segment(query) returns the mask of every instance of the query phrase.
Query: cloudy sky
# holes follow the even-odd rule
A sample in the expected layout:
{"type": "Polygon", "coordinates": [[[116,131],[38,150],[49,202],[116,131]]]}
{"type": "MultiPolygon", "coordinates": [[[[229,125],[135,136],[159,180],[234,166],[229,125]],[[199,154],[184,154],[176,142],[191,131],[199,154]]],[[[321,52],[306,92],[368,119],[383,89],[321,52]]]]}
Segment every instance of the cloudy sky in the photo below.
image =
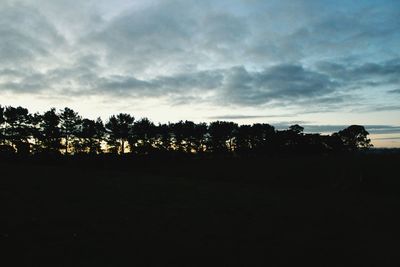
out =
{"type": "Polygon", "coordinates": [[[0,105],[25,106],[32,111],[43,111],[52,107],[61,108],[67,106],[90,118],[101,116],[106,120],[109,115],[121,112],[130,113],[136,117],[148,117],[157,123],[185,119],[196,121],[227,120],[243,123],[263,122],[282,127],[295,123],[303,124],[307,131],[331,132],[351,124],[367,125],[376,146],[400,146],[400,0],[362,0],[358,1],[334,0],[217,0],[90,0],[82,1],[60,0],[0,0],[0,105]]]}

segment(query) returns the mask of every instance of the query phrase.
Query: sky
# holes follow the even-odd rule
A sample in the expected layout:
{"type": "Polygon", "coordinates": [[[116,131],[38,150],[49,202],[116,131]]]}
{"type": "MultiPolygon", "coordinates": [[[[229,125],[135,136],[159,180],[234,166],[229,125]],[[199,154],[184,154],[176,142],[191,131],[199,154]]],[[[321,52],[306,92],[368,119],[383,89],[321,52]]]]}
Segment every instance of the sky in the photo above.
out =
{"type": "Polygon", "coordinates": [[[131,114],[137,118],[147,117],[156,122],[187,120],[199,121],[228,120],[242,124],[269,123],[280,129],[298,123],[309,132],[331,133],[352,124],[365,125],[376,147],[400,147],[400,0],[362,0],[358,1],[338,0],[201,0],[88,0],[84,1],[58,0],[0,0],[0,105],[26,106],[31,112],[42,112],[52,107],[58,108],[71,107],[87,118],[101,117],[106,120],[110,115],[122,112],[131,114]]]}

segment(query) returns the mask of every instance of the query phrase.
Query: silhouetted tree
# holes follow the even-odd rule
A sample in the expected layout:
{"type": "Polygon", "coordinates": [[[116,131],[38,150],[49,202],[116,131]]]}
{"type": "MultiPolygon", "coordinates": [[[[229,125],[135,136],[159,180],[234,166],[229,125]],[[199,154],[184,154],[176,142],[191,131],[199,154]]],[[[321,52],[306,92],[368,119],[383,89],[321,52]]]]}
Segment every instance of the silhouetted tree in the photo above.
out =
{"type": "Polygon", "coordinates": [[[204,136],[207,131],[207,127],[206,124],[196,124],[191,121],[181,121],[170,125],[173,135],[174,145],[179,151],[189,153],[198,152],[203,150],[204,140],[204,136]]]}
{"type": "Polygon", "coordinates": [[[341,139],[346,147],[350,150],[364,149],[372,146],[370,142],[372,141],[368,138],[369,133],[367,132],[363,126],[357,125],[352,125],[342,130],[337,133],[338,135],[341,139]]]}
{"type": "Polygon", "coordinates": [[[252,126],[250,125],[240,125],[238,129],[236,136],[236,151],[240,154],[249,154],[253,146],[253,135],[252,126]]]}
{"type": "Polygon", "coordinates": [[[77,139],[74,146],[77,152],[84,153],[97,154],[102,152],[101,145],[105,133],[105,129],[102,121],[99,117],[96,121],[88,119],[82,119],[79,129],[76,133],[77,139]]]}
{"type": "Polygon", "coordinates": [[[294,125],[291,125],[289,128],[289,130],[293,132],[298,135],[303,133],[304,129],[305,128],[297,124],[294,125]]]}
{"type": "Polygon", "coordinates": [[[5,107],[0,106],[0,153],[4,155],[8,155],[16,153],[14,147],[7,142],[7,135],[6,137],[7,131],[6,119],[4,114],[6,109],[5,108],[5,107]]]}
{"type": "Polygon", "coordinates": [[[171,142],[172,136],[172,132],[171,128],[169,124],[159,124],[156,129],[156,135],[155,146],[161,151],[166,152],[170,150],[172,145],[172,140],[171,142]]]}
{"type": "Polygon", "coordinates": [[[69,154],[69,148],[71,141],[75,138],[79,128],[81,122],[81,118],[78,114],[78,113],[69,108],[65,107],[60,113],[59,118],[60,116],[61,130],[62,136],[65,142],[65,154],[69,154]]]}
{"type": "Polygon", "coordinates": [[[279,151],[284,152],[291,152],[300,151],[303,143],[305,142],[305,139],[303,133],[304,128],[296,124],[291,126],[286,130],[276,131],[276,132],[274,140],[274,148],[279,151]]]}
{"type": "Polygon", "coordinates": [[[238,128],[238,124],[231,122],[217,121],[211,123],[209,127],[210,143],[211,148],[213,152],[220,152],[233,151],[234,148],[233,143],[236,132],[238,128]]]}
{"type": "Polygon", "coordinates": [[[181,146],[183,146],[183,151],[189,153],[194,153],[196,148],[193,143],[195,132],[195,123],[191,121],[187,121],[187,120],[182,123],[183,144],[182,142],[181,146]]]}
{"type": "Polygon", "coordinates": [[[300,141],[298,144],[298,148],[300,152],[307,153],[321,153],[329,150],[328,149],[328,148],[325,142],[325,141],[320,134],[304,134],[300,137],[300,141]]]}
{"type": "Polygon", "coordinates": [[[269,150],[271,149],[271,145],[273,141],[273,139],[275,135],[275,128],[272,126],[268,124],[263,124],[257,123],[252,125],[251,130],[250,138],[251,148],[254,152],[259,153],[265,153],[269,150]]]}
{"type": "Polygon", "coordinates": [[[135,152],[141,154],[146,154],[150,153],[153,149],[155,145],[156,131],[156,127],[150,120],[146,118],[142,118],[141,120],[135,122],[133,126],[132,131],[128,139],[129,144],[132,152],[135,152]]]}
{"type": "Polygon", "coordinates": [[[32,147],[33,153],[37,153],[41,152],[42,149],[40,140],[42,139],[42,133],[41,126],[43,118],[39,113],[35,113],[30,115],[30,134],[32,142],[32,147]]]}
{"type": "Polygon", "coordinates": [[[185,135],[184,122],[182,121],[180,121],[176,123],[170,123],[169,126],[171,130],[172,134],[172,144],[174,149],[180,151],[180,152],[184,152],[185,150],[185,146],[184,141],[185,135]]]}
{"type": "Polygon", "coordinates": [[[339,135],[338,133],[333,133],[333,134],[329,136],[325,136],[322,138],[324,143],[326,147],[329,151],[340,152],[341,152],[345,150],[345,145],[342,139],[339,135]]]}
{"type": "Polygon", "coordinates": [[[98,153],[101,153],[102,151],[101,145],[104,140],[105,134],[106,134],[106,130],[103,122],[101,118],[99,117],[98,117],[95,122],[95,129],[96,133],[94,137],[95,142],[96,146],[97,147],[99,148],[98,153]]]}
{"type": "Polygon", "coordinates": [[[197,153],[202,152],[204,152],[206,148],[206,142],[205,137],[207,133],[208,128],[206,123],[200,123],[198,124],[194,124],[194,128],[192,130],[189,141],[191,145],[191,149],[195,150],[197,153]]]}
{"type": "Polygon", "coordinates": [[[114,146],[117,153],[118,151],[122,154],[126,153],[125,152],[125,144],[129,137],[132,132],[133,123],[135,118],[129,114],[121,113],[116,116],[115,115],[111,116],[109,120],[106,124],[105,127],[108,133],[108,143],[111,147],[111,151],[114,146]]]}
{"type": "Polygon", "coordinates": [[[5,121],[7,125],[6,132],[5,131],[6,138],[10,144],[14,146],[18,153],[27,154],[30,152],[30,144],[28,140],[30,135],[29,126],[29,111],[25,108],[19,107],[15,108],[10,106],[5,109],[4,114],[5,121]]]}
{"type": "Polygon", "coordinates": [[[40,129],[41,134],[39,135],[39,139],[43,150],[48,152],[55,153],[60,153],[61,146],[61,131],[59,126],[60,122],[60,119],[54,107],[41,116],[40,129]]]}
{"type": "Polygon", "coordinates": [[[4,145],[5,139],[5,127],[4,123],[5,125],[4,110],[4,106],[3,108],[0,104],[0,145],[4,145]]]}
{"type": "Polygon", "coordinates": [[[39,153],[43,151],[59,153],[62,148],[66,154],[73,152],[96,154],[102,152],[102,142],[107,141],[106,149],[110,152],[123,154],[127,145],[131,152],[140,154],[181,152],[186,154],[203,152],[220,153],[232,152],[242,155],[259,155],[280,152],[318,153],[351,151],[359,149],[365,149],[372,146],[367,132],[363,126],[352,125],[332,135],[308,134],[304,133],[304,128],[298,124],[292,125],[286,130],[276,131],[274,127],[268,124],[239,125],[233,122],[219,121],[213,122],[208,125],[204,123],[197,124],[191,121],[180,121],[176,123],[160,124],[156,126],[147,117],[135,122],[134,117],[123,113],[111,116],[105,126],[100,118],[96,120],[82,119],[78,113],[66,107],[58,115],[54,108],[42,114],[30,114],[27,109],[20,107],[0,107],[0,152],[4,154],[17,153],[39,153]]]}

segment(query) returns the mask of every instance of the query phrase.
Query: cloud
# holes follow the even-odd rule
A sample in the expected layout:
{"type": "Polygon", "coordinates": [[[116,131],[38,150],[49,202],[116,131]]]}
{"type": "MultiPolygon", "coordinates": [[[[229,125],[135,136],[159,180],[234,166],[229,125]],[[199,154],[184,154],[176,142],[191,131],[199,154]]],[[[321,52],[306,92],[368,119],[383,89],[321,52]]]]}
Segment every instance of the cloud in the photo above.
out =
{"type": "Polygon", "coordinates": [[[232,114],[234,115],[227,115],[211,116],[207,117],[207,119],[216,120],[233,120],[252,119],[256,119],[273,118],[290,117],[295,116],[294,114],[290,114],[286,115],[285,114],[279,115],[238,115],[232,114]]]}
{"type": "Polygon", "coordinates": [[[399,54],[396,48],[399,44],[398,19],[400,15],[399,3],[395,1],[365,1],[361,2],[335,1],[271,1],[263,5],[258,1],[259,12],[255,12],[257,21],[254,25],[258,22],[266,27],[257,27],[255,31],[259,37],[250,47],[250,54],[254,60],[267,61],[282,61],[287,62],[302,61],[315,62],[325,59],[332,61],[339,59],[350,60],[356,58],[357,62],[370,61],[375,61],[390,58],[399,54]]]}
{"type": "Polygon", "coordinates": [[[0,7],[0,33],[1,37],[0,42],[0,66],[5,66],[12,67],[18,64],[29,65],[34,65],[34,63],[38,63],[37,60],[50,56],[52,47],[63,44],[63,38],[52,25],[37,9],[21,5],[10,5],[6,3],[0,7]]]}
{"type": "Polygon", "coordinates": [[[221,105],[240,105],[244,106],[261,105],[268,103],[272,101],[289,100],[294,102],[303,100],[318,99],[325,103],[336,102],[336,98],[329,98],[329,95],[334,92],[337,85],[333,82],[325,75],[305,69],[301,66],[295,65],[283,65],[266,68],[261,71],[248,71],[242,66],[235,67],[227,69],[220,69],[187,73],[182,73],[170,76],[160,76],[150,80],[139,79],[133,76],[113,76],[101,78],[97,86],[99,90],[110,94],[114,94],[122,96],[127,95],[133,95],[143,97],[156,97],[197,96],[200,100],[204,95],[209,94],[208,101],[221,105]]]}
{"type": "Polygon", "coordinates": [[[247,41],[251,36],[251,32],[247,24],[247,20],[238,15],[226,12],[222,9],[215,9],[209,1],[196,2],[176,0],[172,1],[160,1],[140,9],[132,8],[114,17],[97,30],[81,39],[84,44],[103,52],[108,64],[117,65],[121,68],[129,69],[138,75],[155,76],[182,72],[188,68],[195,69],[208,69],[227,64],[238,64],[243,58],[242,53],[247,41]]]}
{"type": "Polygon", "coordinates": [[[399,134],[400,132],[400,126],[386,125],[366,125],[365,127],[370,134],[399,134]]]}
{"type": "Polygon", "coordinates": [[[396,106],[386,106],[370,107],[366,109],[369,111],[395,111],[400,110],[400,106],[398,105],[396,106]]]}
{"type": "Polygon", "coordinates": [[[149,79],[141,79],[131,75],[102,75],[98,63],[98,57],[82,57],[77,61],[66,67],[53,69],[46,72],[37,72],[17,73],[21,77],[12,82],[0,82],[1,89],[17,92],[27,92],[54,91],[73,96],[103,94],[123,98],[130,96],[146,98],[163,98],[175,103],[188,104],[192,101],[200,101],[204,100],[214,105],[224,105],[255,106],[273,103],[290,102],[291,105],[308,103],[313,101],[321,103],[326,106],[343,102],[343,98],[334,94],[338,84],[334,82],[326,75],[307,69],[302,66],[285,64],[265,68],[260,71],[248,71],[243,65],[226,69],[220,69],[179,73],[167,76],[162,75],[149,79]]]}
{"type": "Polygon", "coordinates": [[[396,94],[400,94],[400,89],[396,89],[388,91],[389,93],[396,94]]]}
{"type": "MultiPolygon", "coordinates": [[[[328,134],[340,131],[350,126],[351,125],[342,125],[334,124],[336,125],[320,124],[322,125],[314,124],[309,121],[284,121],[277,123],[270,123],[275,127],[280,130],[288,129],[291,125],[298,124],[304,127],[304,133],[319,133],[328,134]]],[[[367,125],[363,125],[367,131],[371,134],[400,134],[400,126],[392,125],[371,125],[365,124],[367,125]]]]}
{"type": "Polygon", "coordinates": [[[354,85],[361,86],[366,85],[374,87],[385,85],[397,85],[400,81],[400,58],[395,58],[390,60],[378,63],[371,62],[360,64],[349,64],[330,62],[319,62],[317,65],[317,69],[336,80],[342,82],[345,86],[354,85]]]}
{"type": "Polygon", "coordinates": [[[133,95],[141,97],[155,97],[174,96],[178,95],[183,96],[190,96],[190,94],[203,93],[208,90],[218,88],[222,82],[223,75],[217,71],[199,71],[201,72],[187,73],[183,73],[170,76],[160,76],[153,79],[146,80],[142,80],[132,76],[114,76],[102,78],[97,86],[97,88],[103,92],[115,95],[116,94],[123,97],[127,95],[133,95]]]}
{"type": "MultiPolygon", "coordinates": [[[[189,1],[170,0],[166,1],[158,1],[141,9],[128,9],[108,22],[85,38],[88,44],[104,51],[110,63],[128,66],[136,72],[154,72],[154,68],[159,69],[157,75],[166,74],[165,70],[182,71],[186,64],[198,67],[228,67],[251,64],[272,65],[297,62],[305,60],[336,59],[340,56],[360,56],[371,48],[382,49],[382,44],[395,42],[397,32],[396,19],[400,13],[388,3],[383,9],[381,5],[362,5],[353,4],[353,9],[347,10],[338,5],[301,1],[297,3],[281,1],[273,1],[268,4],[257,1],[247,4],[242,1],[234,1],[226,5],[215,3],[215,1],[189,1]],[[365,19],[366,14],[370,14],[371,18],[365,19]]],[[[395,52],[391,44],[385,53],[395,52]]]]}
{"type": "Polygon", "coordinates": [[[301,100],[305,98],[311,99],[326,96],[333,92],[338,85],[334,82],[330,80],[329,76],[307,69],[299,65],[294,65],[284,64],[270,67],[258,72],[249,72],[243,67],[234,67],[227,71],[225,79],[223,98],[229,102],[241,105],[259,105],[268,103],[277,100],[290,100],[294,102],[301,100]]]}
{"type": "MultiPolygon", "coordinates": [[[[330,133],[337,132],[346,128],[350,126],[351,125],[319,125],[305,124],[300,125],[303,126],[305,130],[304,129],[305,132],[316,133],[330,133]]],[[[364,125],[365,129],[371,134],[400,134],[400,126],[390,125],[364,125]]]]}
{"type": "Polygon", "coordinates": [[[150,99],[154,106],[160,103],[175,107],[202,103],[208,107],[219,108],[225,113],[230,108],[241,109],[251,107],[265,114],[265,107],[279,107],[282,111],[296,109],[300,114],[341,111],[356,104],[370,111],[399,111],[394,95],[398,93],[400,66],[398,19],[400,15],[399,3],[394,1],[349,3],[341,0],[337,3],[314,1],[250,1],[218,1],[170,0],[136,1],[116,0],[111,3],[105,0],[94,1],[42,0],[39,5],[36,0],[8,0],[0,5],[0,94],[6,92],[11,95],[46,95],[49,99],[58,97],[75,98],[90,96],[112,97],[115,102],[128,106],[131,101],[144,101],[150,99]]]}
{"type": "Polygon", "coordinates": [[[400,137],[376,137],[378,138],[374,138],[373,140],[400,140],[400,137]]]}

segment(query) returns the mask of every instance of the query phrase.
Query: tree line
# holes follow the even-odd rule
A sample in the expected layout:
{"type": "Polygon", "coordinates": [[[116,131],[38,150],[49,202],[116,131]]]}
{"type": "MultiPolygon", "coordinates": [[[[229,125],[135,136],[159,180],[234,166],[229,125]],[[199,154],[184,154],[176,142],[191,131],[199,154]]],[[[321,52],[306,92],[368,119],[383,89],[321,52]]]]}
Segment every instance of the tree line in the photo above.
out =
{"type": "Polygon", "coordinates": [[[363,126],[353,125],[330,135],[312,134],[304,133],[304,128],[296,124],[284,130],[277,130],[271,125],[263,123],[257,123],[250,125],[239,125],[233,122],[225,121],[216,121],[209,123],[195,123],[191,121],[180,121],[175,123],[161,124],[156,125],[147,118],[136,120],[132,115],[124,113],[113,115],[104,123],[100,118],[93,120],[82,117],[75,111],[67,107],[58,111],[53,108],[41,114],[37,113],[32,114],[24,107],[0,106],[0,153],[33,154],[47,153],[56,154],[99,154],[103,153],[122,154],[129,153],[141,155],[169,153],[196,154],[211,154],[256,155],[287,152],[317,153],[324,152],[340,152],[366,149],[372,146],[367,132],[363,126]]]}

